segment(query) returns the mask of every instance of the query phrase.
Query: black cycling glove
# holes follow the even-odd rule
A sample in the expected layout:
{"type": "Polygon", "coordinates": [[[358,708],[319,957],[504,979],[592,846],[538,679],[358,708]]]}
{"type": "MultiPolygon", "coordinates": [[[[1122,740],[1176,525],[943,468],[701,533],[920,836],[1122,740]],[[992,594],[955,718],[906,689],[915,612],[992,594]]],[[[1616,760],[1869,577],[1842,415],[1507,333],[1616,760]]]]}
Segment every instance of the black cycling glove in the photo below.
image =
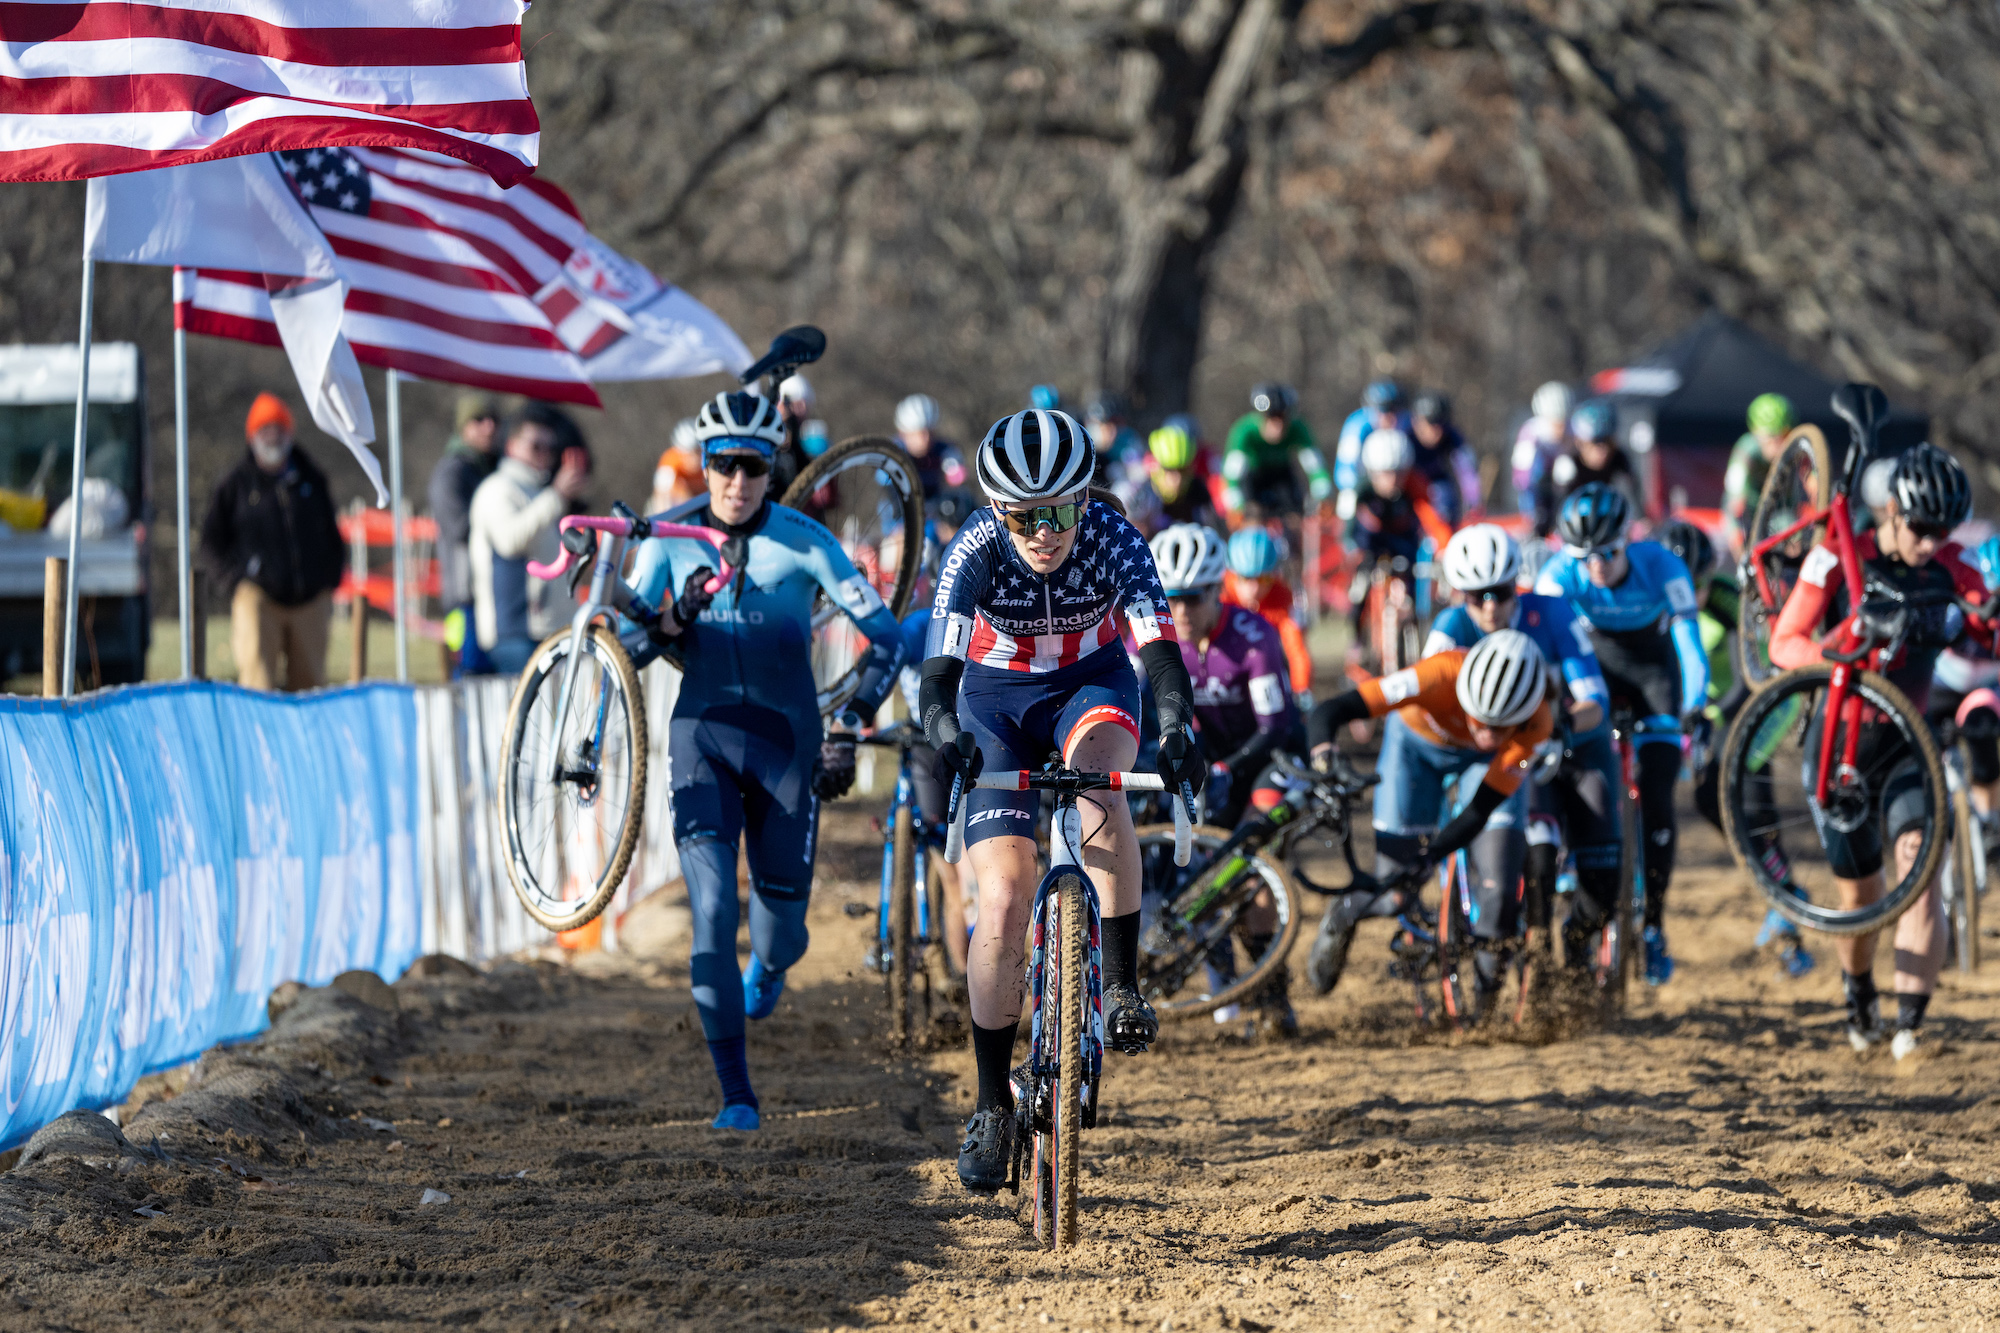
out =
{"type": "Polygon", "coordinates": [[[954,736],[952,741],[937,747],[933,768],[933,777],[948,792],[954,777],[962,777],[967,790],[983,770],[983,758],[970,731],[957,729],[955,716],[950,720],[954,736]]]}
{"type": "Polygon", "coordinates": [[[852,788],[856,775],[856,748],[854,735],[847,733],[831,733],[823,740],[815,766],[812,780],[813,792],[822,800],[832,800],[843,796],[852,788]]]}
{"type": "Polygon", "coordinates": [[[1162,733],[1157,760],[1157,771],[1165,783],[1170,795],[1179,794],[1184,783],[1201,783],[1205,773],[1205,763],[1198,746],[1183,728],[1162,733]]]}
{"type": "Polygon", "coordinates": [[[715,594],[709,591],[706,585],[713,578],[715,570],[703,565],[688,576],[672,606],[672,613],[682,633],[688,630],[711,604],[715,594]]]}

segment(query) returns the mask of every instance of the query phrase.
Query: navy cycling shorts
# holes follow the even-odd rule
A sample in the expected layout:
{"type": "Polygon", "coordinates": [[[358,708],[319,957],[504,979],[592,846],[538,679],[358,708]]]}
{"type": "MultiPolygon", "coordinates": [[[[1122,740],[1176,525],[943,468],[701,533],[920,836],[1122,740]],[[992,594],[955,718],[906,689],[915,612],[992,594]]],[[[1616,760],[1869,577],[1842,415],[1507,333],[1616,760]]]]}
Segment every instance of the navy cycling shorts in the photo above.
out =
{"type": "MultiPolygon", "coordinates": [[[[973,733],[987,773],[1015,770],[1039,770],[1059,751],[1067,761],[1072,741],[1088,726],[1107,721],[1139,737],[1140,695],[1138,680],[1122,647],[1110,644],[1068,667],[1045,673],[1020,672],[968,664],[960,687],[958,709],[961,724],[973,733]]],[[[968,844],[998,836],[1034,837],[1041,793],[976,789],[968,795],[965,836],[968,844]]]]}

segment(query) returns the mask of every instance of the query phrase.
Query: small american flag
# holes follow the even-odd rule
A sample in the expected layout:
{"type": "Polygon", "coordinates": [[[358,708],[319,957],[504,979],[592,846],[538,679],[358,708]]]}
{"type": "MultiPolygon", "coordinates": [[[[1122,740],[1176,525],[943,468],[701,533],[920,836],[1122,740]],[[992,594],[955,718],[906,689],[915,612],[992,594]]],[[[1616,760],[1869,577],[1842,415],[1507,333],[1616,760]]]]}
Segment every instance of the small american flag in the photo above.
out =
{"type": "MultiPolygon", "coordinates": [[[[587,228],[566,193],[535,178],[503,190],[479,171],[429,153],[361,148],[315,148],[278,153],[282,168],[333,247],[348,287],[342,330],[359,361],[424,378],[595,406],[600,402],[578,357],[559,337],[535,296],[560,275],[571,254],[588,240],[587,228]]],[[[181,273],[176,296],[177,322],[189,331],[279,346],[263,274],[205,269],[181,273]]]]}
{"type": "Polygon", "coordinates": [[[472,163],[503,185],[524,179],[537,165],[539,126],[528,92],[520,48],[521,0],[159,0],[138,4],[122,0],[0,0],[0,181],[71,180],[306,145],[409,147],[434,151],[472,163]]]}

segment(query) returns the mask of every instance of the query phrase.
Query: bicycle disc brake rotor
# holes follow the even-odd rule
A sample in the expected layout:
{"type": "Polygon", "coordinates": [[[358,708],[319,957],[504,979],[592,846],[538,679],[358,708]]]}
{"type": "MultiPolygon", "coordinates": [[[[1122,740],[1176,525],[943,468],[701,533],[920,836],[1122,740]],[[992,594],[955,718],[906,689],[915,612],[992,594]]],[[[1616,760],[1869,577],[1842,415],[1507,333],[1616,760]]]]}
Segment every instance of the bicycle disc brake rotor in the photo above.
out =
{"type": "Polygon", "coordinates": [[[1845,834],[1852,834],[1869,823],[1872,804],[1867,784],[1853,765],[1841,764],[1835,770],[1829,783],[1829,796],[1822,809],[1823,815],[1832,827],[1845,834]]]}

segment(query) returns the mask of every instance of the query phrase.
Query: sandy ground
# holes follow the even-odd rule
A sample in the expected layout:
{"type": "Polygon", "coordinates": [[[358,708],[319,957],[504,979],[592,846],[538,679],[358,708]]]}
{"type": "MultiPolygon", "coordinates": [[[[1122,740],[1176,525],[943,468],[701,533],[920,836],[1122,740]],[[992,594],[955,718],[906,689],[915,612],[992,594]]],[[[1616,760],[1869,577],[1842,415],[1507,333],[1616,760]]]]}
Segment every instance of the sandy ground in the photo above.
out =
{"type": "Polygon", "coordinates": [[[831,819],[811,952],[775,1018],[755,1028],[751,1050],[768,1126],[754,1137],[709,1131],[716,1093],[684,983],[684,912],[663,896],[644,915],[636,956],[398,983],[391,1012],[321,993],[251,1049],[208,1056],[193,1090],[127,1117],[134,1149],[28,1163],[0,1179],[0,1328],[389,1328],[428,1323],[494,1328],[815,1328],[896,1323],[945,1329],[1200,1329],[1470,1327],[1986,1328],[2000,1310],[1996,963],[1969,983],[1949,974],[1920,1058],[1855,1057],[1841,1038],[1832,963],[1795,985],[1747,947],[1757,914],[1714,837],[1691,833],[1670,922],[1684,970],[1613,1029],[1542,1046],[1498,1038],[1441,1039],[1415,1030],[1400,987],[1379,976],[1380,927],[1358,941],[1351,977],[1329,1001],[1301,1001],[1302,1039],[1282,1046],[1244,1044],[1205,1020],[1110,1068],[1106,1124],[1086,1140],[1085,1246],[1061,1259],[1033,1248],[1008,1198],[973,1200],[956,1185],[951,1152],[970,1099],[971,1061],[952,1043],[925,1056],[890,1056],[878,1042],[879,991],[854,973],[871,920],[841,910],[873,896],[867,807],[849,801],[831,819]]]}

